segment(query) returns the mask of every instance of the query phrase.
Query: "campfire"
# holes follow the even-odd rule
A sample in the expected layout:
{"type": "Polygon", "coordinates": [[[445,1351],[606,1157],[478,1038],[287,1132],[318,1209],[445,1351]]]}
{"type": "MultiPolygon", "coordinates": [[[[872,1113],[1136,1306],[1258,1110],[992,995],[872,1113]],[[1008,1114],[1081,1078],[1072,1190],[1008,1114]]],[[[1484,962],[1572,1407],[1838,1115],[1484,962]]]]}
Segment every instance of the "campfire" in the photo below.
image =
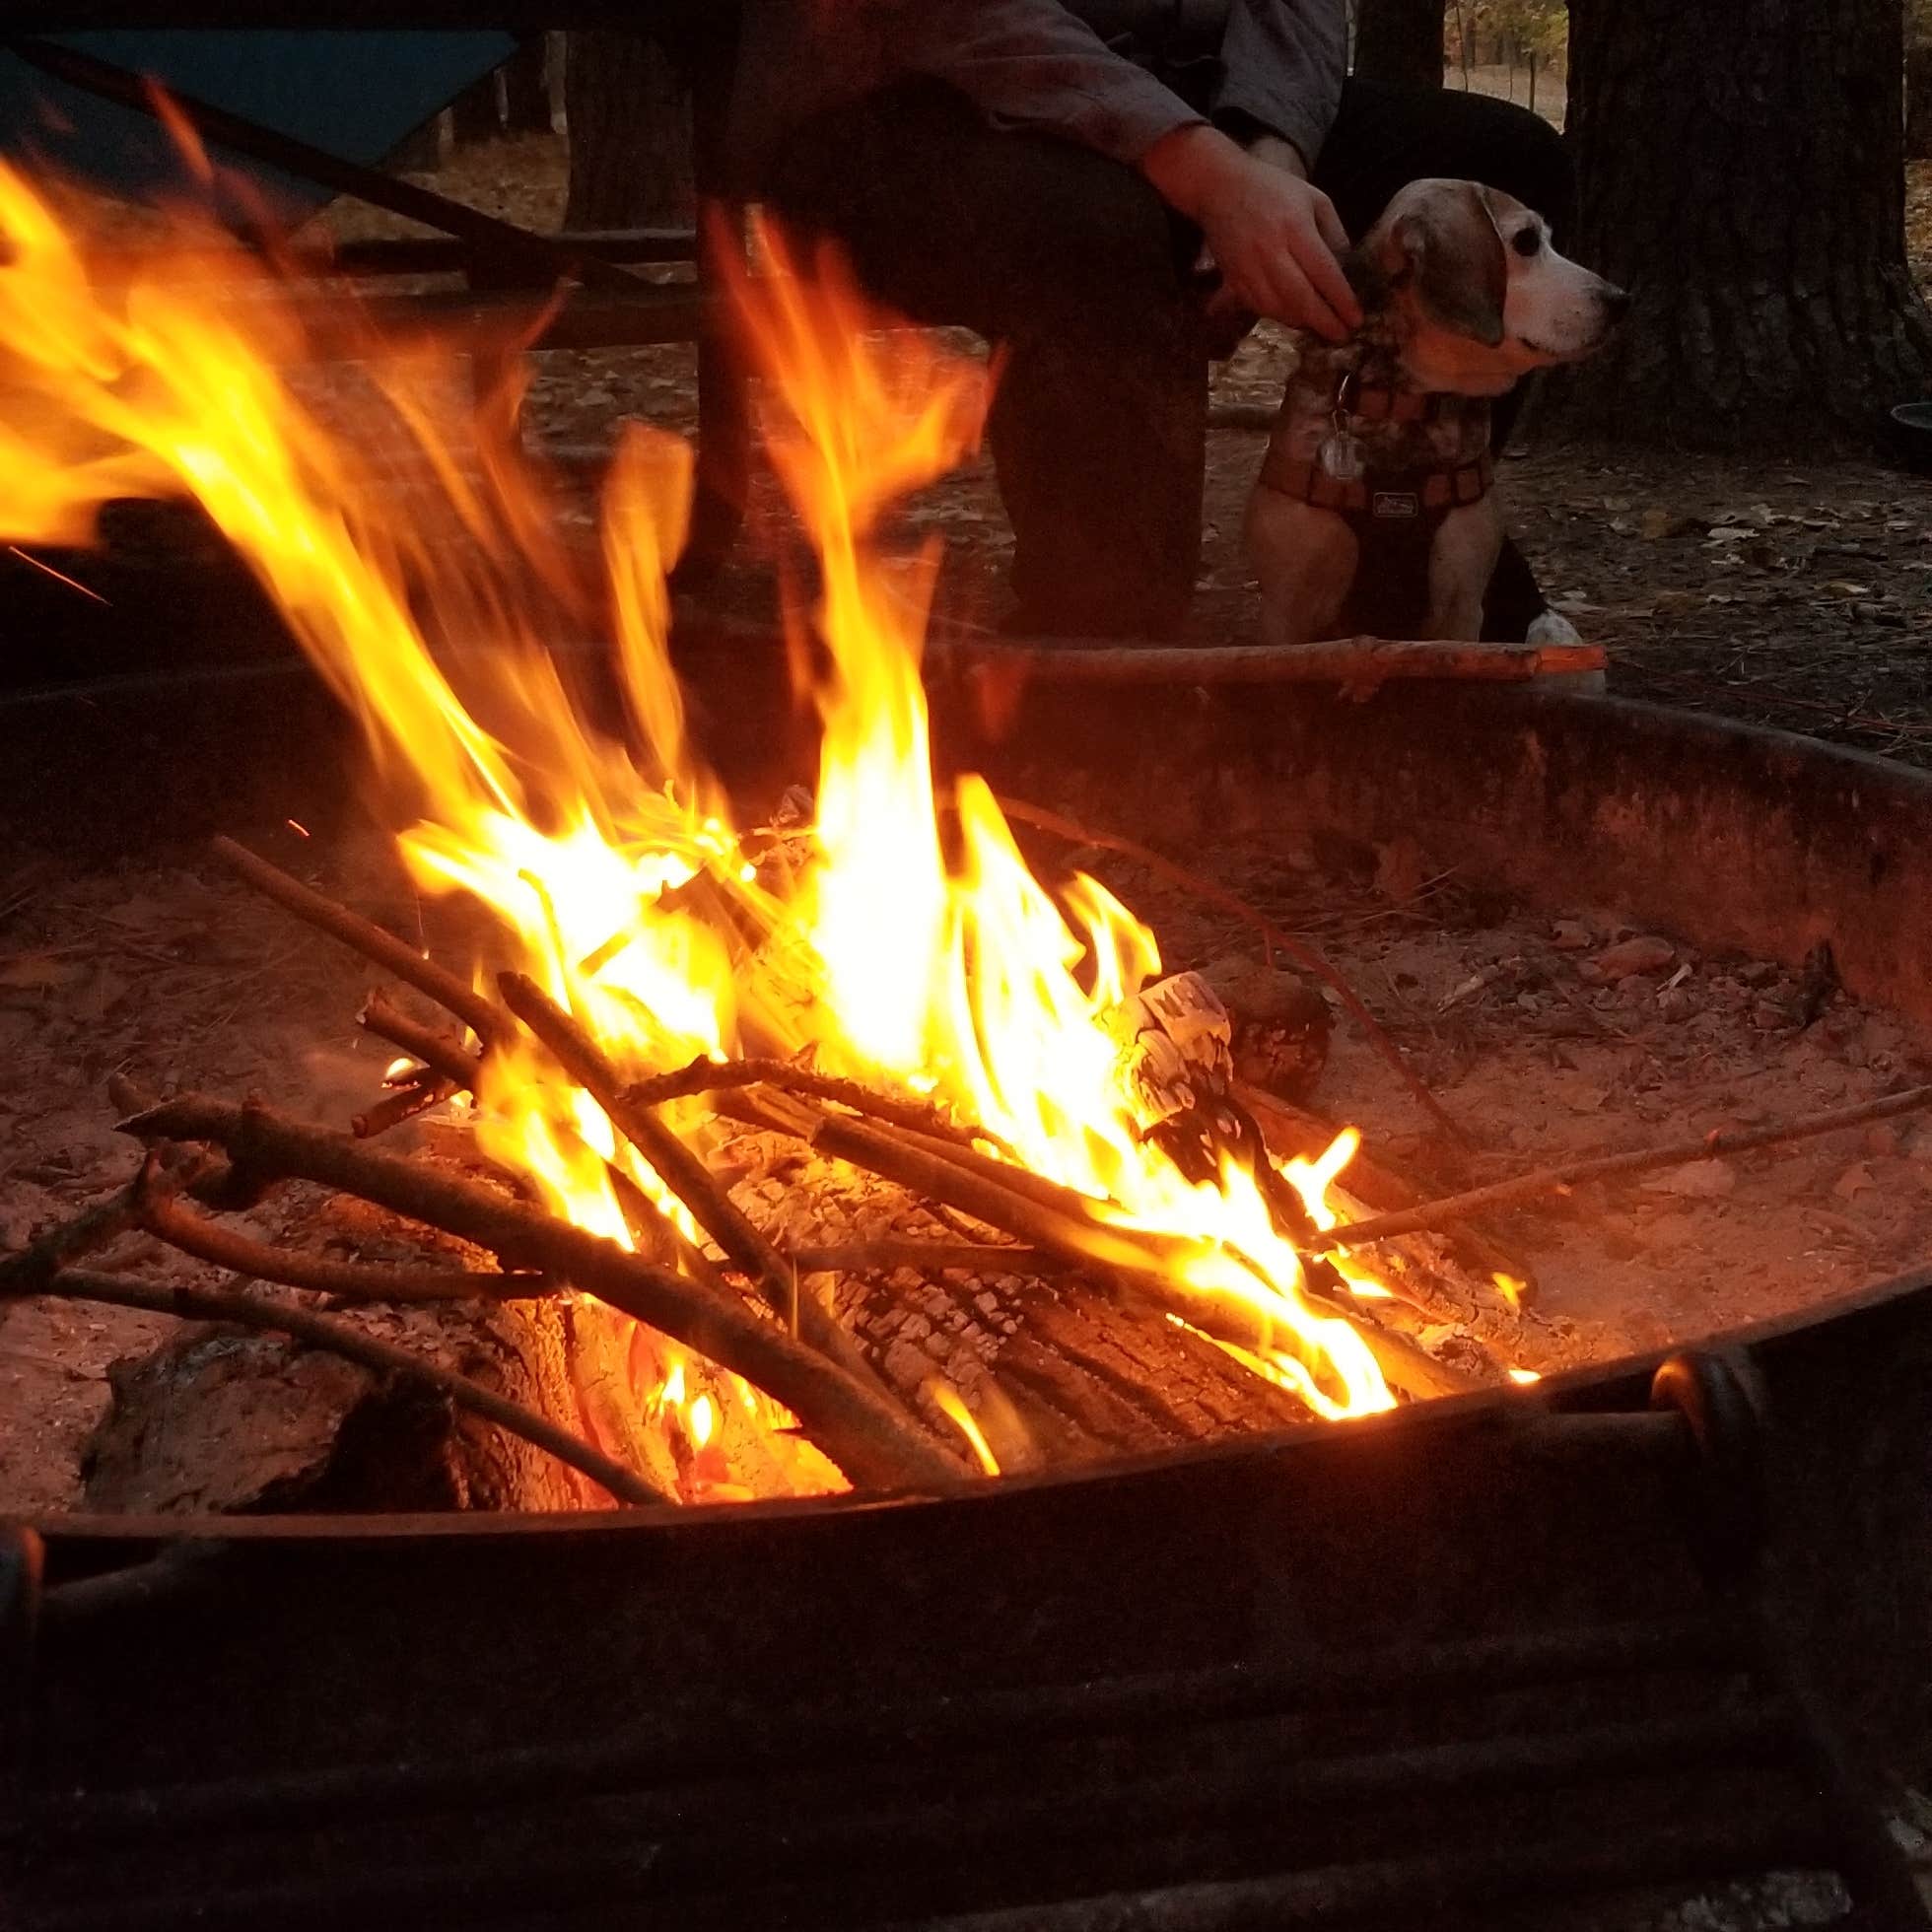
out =
{"type": "MultiPolygon", "coordinates": [[[[361,723],[410,878],[478,913],[479,956],[436,958],[233,844],[220,854],[244,879],[406,987],[370,998],[359,1022],[399,1056],[352,1131],[295,1120],[261,1099],[116,1091],[145,1158],[125,1189],[0,1265],[5,1289],[65,1293],[274,1331],[419,1384],[574,1471],[575,1502],[719,1502],[862,1487],[938,1488],[1231,1431],[1345,1418],[1513,1378],[1525,1271],[1439,1212],[1372,1216],[1347,1183],[1358,1135],[1328,1130],[1266,1080],[1327,1026],[1325,1002],[1282,1000],[1283,957],[1322,967],[1257,916],[1266,955],[1234,980],[1164,971],[1158,935],[1091,875],[1035,871],[1014,825],[1087,845],[1107,836],[934,773],[919,657],[935,558],[889,542],[893,507],[973,449],[988,402],[985,372],[868,311],[828,260],[796,261],[774,235],[734,293],[745,345],[766,384],[770,459],[814,550],[815,589],[794,599],[791,656],[821,736],[817,787],[750,825],[693,754],[670,657],[667,569],[681,542],[690,465],[681,442],[631,426],[609,469],[593,555],[566,539],[552,483],[515,442],[513,395],[466,406],[451,345],[367,336],[354,382],[313,388],[293,312],[256,266],[184,219],[132,282],[98,276],[49,190],[0,172],[0,535],[19,543],[85,540],[103,504],[133,496],[190,497],[260,579],[322,675],[361,723]],[[222,1218],[293,1181],[365,1203],[422,1236],[416,1260],[374,1262],[260,1240],[222,1218]],[[478,1377],[401,1346],[367,1312],[418,1308],[528,1327],[569,1359],[546,1375],[478,1377]],[[564,630],[609,625],[623,728],[603,728],[546,649],[564,630]],[[129,1228],[261,1287],[201,1287],[80,1264],[129,1228]],[[415,1121],[413,1152],[378,1144],[415,1121]]],[[[510,1482],[474,1494],[559,1498],[510,1482]]]]}

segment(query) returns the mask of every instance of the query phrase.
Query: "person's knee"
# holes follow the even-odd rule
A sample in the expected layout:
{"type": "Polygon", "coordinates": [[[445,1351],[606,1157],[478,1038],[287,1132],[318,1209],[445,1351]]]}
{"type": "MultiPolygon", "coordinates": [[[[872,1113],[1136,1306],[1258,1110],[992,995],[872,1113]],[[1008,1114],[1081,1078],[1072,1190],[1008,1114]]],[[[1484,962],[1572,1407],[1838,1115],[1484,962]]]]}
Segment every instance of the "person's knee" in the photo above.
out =
{"type": "Polygon", "coordinates": [[[1094,339],[1115,342],[1164,337],[1179,328],[1192,301],[1187,270],[1188,242],[1151,185],[1134,171],[1097,155],[1082,154],[1040,175],[1041,202],[1012,243],[1024,256],[1022,310],[1012,318],[1016,334],[1036,325],[1054,329],[1071,328],[1094,339]]]}

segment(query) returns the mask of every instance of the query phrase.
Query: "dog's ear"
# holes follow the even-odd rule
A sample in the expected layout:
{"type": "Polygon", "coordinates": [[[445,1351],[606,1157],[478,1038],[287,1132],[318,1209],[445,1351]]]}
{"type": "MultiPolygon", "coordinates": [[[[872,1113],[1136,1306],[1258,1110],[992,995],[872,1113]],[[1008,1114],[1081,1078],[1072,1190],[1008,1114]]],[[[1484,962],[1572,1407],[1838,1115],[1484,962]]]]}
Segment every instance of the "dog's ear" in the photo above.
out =
{"type": "Polygon", "coordinates": [[[1491,348],[1503,342],[1508,264],[1502,238],[1482,190],[1471,182],[1444,182],[1397,220],[1392,240],[1399,248],[1423,310],[1440,325],[1491,348]]]}

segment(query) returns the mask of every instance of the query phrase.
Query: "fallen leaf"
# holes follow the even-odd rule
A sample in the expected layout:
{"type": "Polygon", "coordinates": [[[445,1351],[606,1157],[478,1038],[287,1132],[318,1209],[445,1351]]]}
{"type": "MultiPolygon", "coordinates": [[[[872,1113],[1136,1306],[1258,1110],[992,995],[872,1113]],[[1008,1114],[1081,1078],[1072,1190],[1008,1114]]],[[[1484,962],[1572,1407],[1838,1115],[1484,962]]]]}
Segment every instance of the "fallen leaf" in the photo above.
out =
{"type": "Polygon", "coordinates": [[[1735,1170],[1725,1161],[1704,1159],[1692,1161],[1659,1174],[1644,1184],[1646,1191],[1690,1199],[1719,1199],[1736,1191],[1737,1179],[1735,1170]]]}
{"type": "Polygon", "coordinates": [[[24,991],[46,991],[72,983],[87,970],[84,962],[70,955],[76,948],[19,954],[0,960],[0,988],[24,991]]]}
{"type": "Polygon", "coordinates": [[[1668,941],[1656,935],[1637,935],[1606,948],[1589,962],[1590,972],[1599,983],[1608,983],[1631,976],[1661,973],[1676,961],[1676,948],[1668,941]]]}

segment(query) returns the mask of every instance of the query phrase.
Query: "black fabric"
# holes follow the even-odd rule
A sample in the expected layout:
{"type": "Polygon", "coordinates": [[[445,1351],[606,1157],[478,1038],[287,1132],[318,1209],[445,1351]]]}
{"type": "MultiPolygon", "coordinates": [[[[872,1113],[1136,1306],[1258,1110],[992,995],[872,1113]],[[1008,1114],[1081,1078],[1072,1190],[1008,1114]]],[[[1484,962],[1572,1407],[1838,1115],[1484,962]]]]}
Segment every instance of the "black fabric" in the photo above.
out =
{"type": "Polygon", "coordinates": [[[1356,535],[1365,567],[1359,569],[1335,626],[1335,635],[1410,638],[1424,636],[1429,607],[1428,565],[1433,539],[1450,509],[1449,505],[1400,519],[1375,517],[1372,509],[1342,514],[1356,535]]]}
{"type": "MultiPolygon", "coordinates": [[[[1004,359],[988,435],[1016,545],[1011,581],[1020,608],[1016,626],[1045,635],[1173,637],[1182,626],[1200,561],[1207,387],[1191,266],[1199,242],[1137,172],[1067,140],[990,127],[963,96],[919,82],[892,89],[800,131],[780,154],[760,191],[783,216],[843,242],[862,283],[881,301],[920,321],[967,325],[1001,348],[1004,359]]],[[[1515,194],[1560,226],[1571,210],[1571,170],[1558,136],[1536,115],[1481,95],[1406,93],[1351,80],[1314,173],[1352,235],[1363,232],[1400,185],[1420,175],[1467,175],[1515,194]]]]}

